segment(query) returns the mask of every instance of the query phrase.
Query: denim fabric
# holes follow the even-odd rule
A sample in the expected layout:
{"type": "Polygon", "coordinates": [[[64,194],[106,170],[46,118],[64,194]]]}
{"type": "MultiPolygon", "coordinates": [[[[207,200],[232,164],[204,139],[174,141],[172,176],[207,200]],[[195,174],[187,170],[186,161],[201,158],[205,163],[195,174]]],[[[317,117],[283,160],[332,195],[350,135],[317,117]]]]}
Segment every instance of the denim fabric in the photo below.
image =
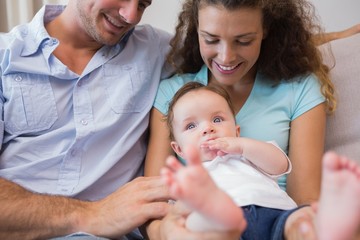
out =
{"type": "MultiPolygon", "coordinates": [[[[106,238],[95,236],[94,235],[82,232],[76,232],[78,233],[73,233],[73,234],[61,237],[53,238],[50,240],[111,240],[106,238]]],[[[139,233],[132,232],[124,236],[123,235],[120,239],[119,237],[118,240],[144,240],[144,238],[139,235],[139,233]]]]}
{"type": "Polygon", "coordinates": [[[106,238],[98,237],[91,234],[86,233],[82,232],[78,232],[66,236],[53,238],[49,239],[51,240],[109,240],[106,238]]]}
{"type": "Polygon", "coordinates": [[[287,210],[282,210],[263,207],[252,205],[248,206],[242,207],[246,219],[248,224],[246,230],[240,239],[243,240],[283,240],[284,238],[283,234],[284,230],[285,223],[290,214],[299,209],[300,207],[295,209],[287,210]]]}

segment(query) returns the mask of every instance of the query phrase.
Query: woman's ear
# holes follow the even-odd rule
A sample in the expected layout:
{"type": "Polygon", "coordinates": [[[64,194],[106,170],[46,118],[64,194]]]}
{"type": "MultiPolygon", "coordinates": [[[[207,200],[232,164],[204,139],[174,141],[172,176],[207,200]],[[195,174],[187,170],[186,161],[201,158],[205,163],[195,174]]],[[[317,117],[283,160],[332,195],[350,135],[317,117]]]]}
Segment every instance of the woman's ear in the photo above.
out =
{"type": "Polygon", "coordinates": [[[170,144],[175,153],[179,156],[183,158],[184,156],[182,155],[184,155],[182,150],[181,148],[176,141],[171,141],[171,142],[170,144]]]}
{"type": "Polygon", "coordinates": [[[264,29],[263,34],[262,40],[266,39],[266,38],[268,34],[268,30],[266,29],[264,29]]]}
{"type": "Polygon", "coordinates": [[[269,30],[267,29],[270,27],[266,26],[263,26],[263,34],[262,39],[263,41],[266,37],[267,39],[268,33],[269,30]]]}

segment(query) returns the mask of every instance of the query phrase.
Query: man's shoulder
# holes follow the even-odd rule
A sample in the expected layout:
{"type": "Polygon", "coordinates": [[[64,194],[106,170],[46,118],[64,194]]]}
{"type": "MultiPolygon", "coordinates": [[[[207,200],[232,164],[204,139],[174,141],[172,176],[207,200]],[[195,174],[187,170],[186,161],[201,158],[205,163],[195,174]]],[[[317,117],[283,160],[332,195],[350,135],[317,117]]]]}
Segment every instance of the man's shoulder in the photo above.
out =
{"type": "Polygon", "coordinates": [[[3,33],[0,33],[0,48],[10,48],[15,44],[17,49],[21,46],[30,44],[31,48],[34,48],[33,44],[37,45],[37,42],[40,42],[44,39],[39,39],[40,36],[45,37],[49,37],[44,35],[44,23],[47,20],[44,18],[45,12],[45,6],[38,11],[31,21],[21,24],[17,25],[7,32],[3,33]]]}
{"type": "Polygon", "coordinates": [[[24,42],[24,35],[26,35],[28,30],[26,25],[18,25],[8,32],[1,32],[0,35],[0,49],[4,49],[9,47],[9,45],[15,41],[19,44],[23,42],[24,42]]]}

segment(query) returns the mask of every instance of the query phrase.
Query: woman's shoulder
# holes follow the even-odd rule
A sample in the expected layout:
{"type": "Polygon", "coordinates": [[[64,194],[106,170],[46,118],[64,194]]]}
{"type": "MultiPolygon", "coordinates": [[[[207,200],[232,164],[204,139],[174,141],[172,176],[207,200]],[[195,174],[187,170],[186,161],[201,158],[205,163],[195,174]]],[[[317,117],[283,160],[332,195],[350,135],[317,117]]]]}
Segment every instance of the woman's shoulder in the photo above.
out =
{"type": "Polygon", "coordinates": [[[321,84],[317,77],[313,74],[309,74],[305,75],[299,76],[295,78],[290,82],[288,87],[291,88],[290,90],[296,99],[298,100],[304,97],[308,98],[309,99],[315,98],[316,99],[323,99],[323,96],[321,92],[321,84]]]}
{"type": "Polygon", "coordinates": [[[171,77],[170,78],[161,80],[159,88],[163,89],[164,88],[173,88],[180,87],[187,83],[188,82],[194,81],[195,77],[195,74],[188,73],[186,74],[176,74],[171,77]]]}
{"type": "Polygon", "coordinates": [[[154,105],[154,107],[158,109],[160,112],[165,113],[167,112],[167,107],[169,102],[173,97],[178,90],[184,85],[189,82],[193,82],[194,81],[202,83],[206,86],[208,82],[207,77],[207,68],[203,67],[199,72],[195,73],[177,74],[167,79],[165,79],[161,80],[155,100],[154,105]]]}
{"type": "Polygon", "coordinates": [[[202,67],[200,71],[195,73],[176,74],[171,77],[167,79],[161,80],[159,88],[162,89],[171,89],[175,90],[175,92],[184,85],[189,82],[193,82],[194,81],[202,83],[206,85],[207,85],[208,81],[207,76],[207,69],[206,67],[202,67]]]}
{"type": "Polygon", "coordinates": [[[315,75],[316,74],[307,74],[295,77],[290,79],[283,79],[276,83],[276,82],[272,81],[267,77],[261,74],[258,74],[257,79],[257,84],[262,87],[261,88],[269,90],[267,91],[282,90],[286,92],[301,92],[305,89],[315,89],[319,90],[321,85],[320,86],[320,82],[318,79],[315,75]]]}
{"type": "Polygon", "coordinates": [[[275,106],[280,106],[285,109],[288,109],[289,116],[298,116],[307,110],[323,102],[325,97],[322,95],[320,82],[314,74],[306,74],[308,75],[299,76],[295,78],[288,80],[283,80],[276,84],[274,82],[263,76],[257,77],[256,82],[256,87],[252,96],[252,100],[256,102],[260,102],[265,105],[269,104],[275,106]]]}

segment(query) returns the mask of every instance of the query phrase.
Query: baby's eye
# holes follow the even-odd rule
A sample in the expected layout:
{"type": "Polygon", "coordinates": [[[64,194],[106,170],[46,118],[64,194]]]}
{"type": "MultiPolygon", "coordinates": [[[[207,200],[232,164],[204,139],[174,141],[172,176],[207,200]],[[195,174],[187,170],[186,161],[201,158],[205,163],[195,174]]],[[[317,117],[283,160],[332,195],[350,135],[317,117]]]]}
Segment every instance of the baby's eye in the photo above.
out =
{"type": "Polygon", "coordinates": [[[194,128],[197,126],[193,123],[189,123],[191,124],[186,125],[186,129],[189,130],[194,128]]]}
{"type": "Polygon", "coordinates": [[[213,120],[214,123],[222,122],[223,119],[220,117],[215,117],[213,120]]]}

